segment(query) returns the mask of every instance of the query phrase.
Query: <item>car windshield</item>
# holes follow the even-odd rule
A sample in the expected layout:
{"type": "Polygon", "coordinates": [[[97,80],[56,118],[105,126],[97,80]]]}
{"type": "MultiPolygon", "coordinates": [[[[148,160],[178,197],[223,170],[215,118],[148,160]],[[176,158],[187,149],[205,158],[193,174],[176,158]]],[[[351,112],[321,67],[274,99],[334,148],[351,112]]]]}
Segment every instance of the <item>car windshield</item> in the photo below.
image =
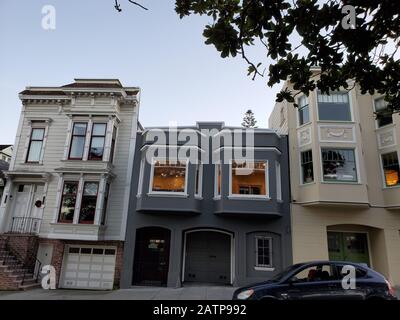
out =
{"type": "Polygon", "coordinates": [[[281,272],[276,275],[272,278],[271,279],[272,282],[278,282],[280,281],[290,273],[294,270],[298,268],[301,264],[297,264],[290,266],[285,269],[281,272]]]}

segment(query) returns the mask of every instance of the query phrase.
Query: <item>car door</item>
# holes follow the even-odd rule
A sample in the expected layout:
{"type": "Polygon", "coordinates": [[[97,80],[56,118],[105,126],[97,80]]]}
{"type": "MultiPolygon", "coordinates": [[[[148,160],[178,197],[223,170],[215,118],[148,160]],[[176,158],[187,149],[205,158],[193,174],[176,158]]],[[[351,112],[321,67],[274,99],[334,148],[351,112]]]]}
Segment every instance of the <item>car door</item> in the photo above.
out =
{"type": "Polygon", "coordinates": [[[337,285],[335,291],[336,291],[335,295],[342,300],[363,300],[367,294],[368,286],[365,282],[366,271],[353,265],[340,264],[336,264],[335,267],[338,280],[337,285]],[[342,268],[346,267],[344,266],[348,266],[348,268],[354,268],[355,276],[355,284],[354,282],[355,287],[349,287],[349,279],[348,272],[343,272],[346,270],[342,268]]]}
{"type": "Polygon", "coordinates": [[[286,290],[279,293],[283,299],[294,300],[331,300],[337,298],[335,291],[336,286],[335,275],[335,271],[330,264],[317,264],[313,265],[307,265],[298,271],[288,280],[286,290]]]}

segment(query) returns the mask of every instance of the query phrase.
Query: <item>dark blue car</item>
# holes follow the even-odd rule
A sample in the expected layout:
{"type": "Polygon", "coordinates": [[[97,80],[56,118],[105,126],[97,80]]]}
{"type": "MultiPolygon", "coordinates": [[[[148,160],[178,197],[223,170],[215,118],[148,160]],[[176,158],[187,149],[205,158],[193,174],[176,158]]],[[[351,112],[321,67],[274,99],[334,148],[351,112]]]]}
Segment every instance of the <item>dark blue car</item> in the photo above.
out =
{"type": "Polygon", "coordinates": [[[233,296],[233,300],[366,300],[370,299],[397,300],[395,290],[384,276],[363,264],[338,261],[316,261],[314,262],[301,263],[290,266],[270,280],[245,287],[237,289],[233,296]]]}

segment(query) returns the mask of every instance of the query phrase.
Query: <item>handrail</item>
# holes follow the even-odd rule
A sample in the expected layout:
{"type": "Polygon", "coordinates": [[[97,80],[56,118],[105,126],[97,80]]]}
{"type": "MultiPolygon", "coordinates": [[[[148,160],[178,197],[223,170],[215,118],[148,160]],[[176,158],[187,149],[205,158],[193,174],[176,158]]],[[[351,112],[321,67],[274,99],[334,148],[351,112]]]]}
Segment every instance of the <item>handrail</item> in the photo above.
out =
{"type": "Polygon", "coordinates": [[[3,243],[0,247],[0,249],[3,249],[4,255],[2,264],[11,267],[12,270],[18,268],[23,271],[21,285],[25,284],[26,277],[28,273],[33,273],[33,281],[38,282],[40,275],[42,263],[37,258],[35,253],[33,253],[29,256],[24,259],[10,246],[9,242],[9,238],[5,239],[0,239],[0,244],[3,243]]]}

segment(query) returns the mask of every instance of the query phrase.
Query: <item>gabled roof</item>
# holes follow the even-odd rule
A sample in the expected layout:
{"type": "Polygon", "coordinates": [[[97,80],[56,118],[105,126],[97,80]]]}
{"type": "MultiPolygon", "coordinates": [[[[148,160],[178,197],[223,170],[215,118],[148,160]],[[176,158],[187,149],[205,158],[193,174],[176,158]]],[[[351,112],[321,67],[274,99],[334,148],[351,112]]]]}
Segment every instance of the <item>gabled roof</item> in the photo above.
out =
{"type": "Polygon", "coordinates": [[[8,144],[3,145],[1,143],[0,147],[0,151],[5,149],[11,146],[13,146],[9,144],[7,145],[8,144]]]}

